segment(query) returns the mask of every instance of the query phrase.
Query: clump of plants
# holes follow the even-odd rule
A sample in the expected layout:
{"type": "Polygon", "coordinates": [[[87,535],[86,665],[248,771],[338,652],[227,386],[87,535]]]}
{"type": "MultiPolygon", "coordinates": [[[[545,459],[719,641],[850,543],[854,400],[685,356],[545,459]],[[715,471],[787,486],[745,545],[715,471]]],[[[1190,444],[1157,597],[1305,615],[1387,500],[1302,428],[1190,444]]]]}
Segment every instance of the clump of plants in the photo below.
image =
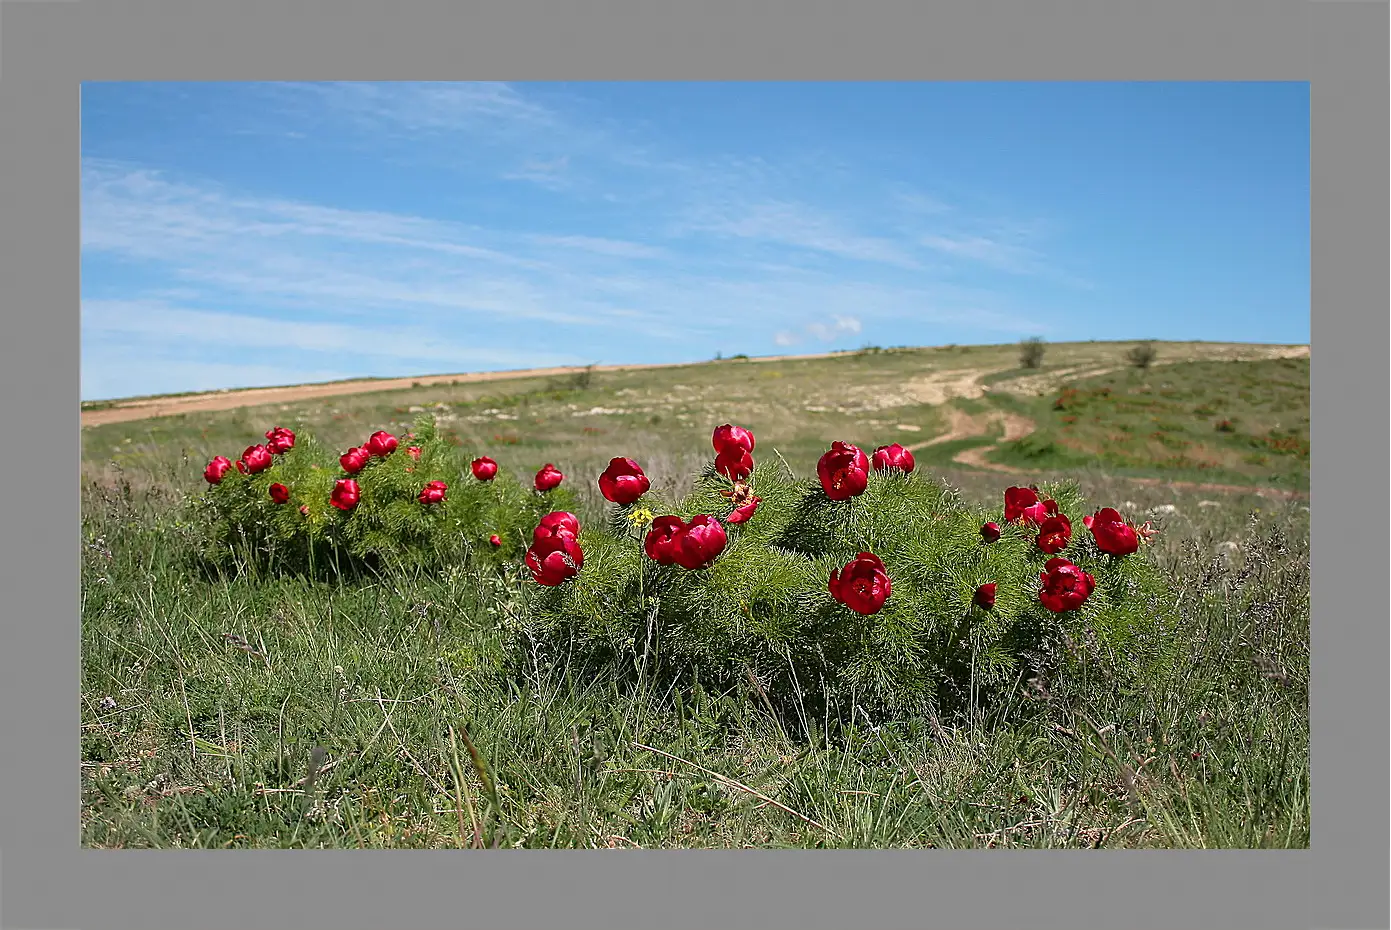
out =
{"type": "Polygon", "coordinates": [[[1126,354],[1127,361],[1134,367],[1140,369],[1148,369],[1158,357],[1158,351],[1152,342],[1145,341],[1129,349],[1126,354]]]}
{"type": "Polygon", "coordinates": [[[527,486],[488,457],[465,458],[436,431],[433,418],[425,416],[403,438],[378,430],[361,445],[339,453],[323,448],[310,436],[277,426],[266,432],[264,442],[247,447],[235,462],[219,455],[204,470],[207,492],[192,502],[207,527],[202,557],[209,565],[235,570],[247,568],[340,574],[365,567],[432,567],[472,558],[500,565],[524,551],[533,528],[544,513],[574,504],[555,465],[546,464],[527,486]]]}
{"type": "MultiPolygon", "coordinates": [[[[999,511],[968,507],[948,485],[917,475],[911,453],[896,444],[867,453],[851,444],[835,441],[817,463],[815,479],[799,479],[779,457],[754,463],[755,438],[748,430],[726,424],[713,433],[714,460],[684,500],[668,499],[642,479],[622,489],[599,482],[612,506],[608,521],[581,528],[573,514],[554,514],[536,530],[533,553],[539,566],[516,641],[559,661],[598,660],[620,674],[668,678],[672,684],[751,682],[761,694],[792,708],[836,704],[899,713],[980,704],[1012,693],[1028,679],[1060,696],[1089,680],[1105,679],[1123,690],[1143,688],[1168,667],[1173,594],[1162,572],[1144,552],[1153,527],[1131,525],[1113,508],[1090,510],[1072,485],[1007,488],[999,511]]],[[[609,470],[620,477],[642,475],[632,459],[615,459],[609,470]]]]}
{"type": "Polygon", "coordinates": [[[1020,363],[1023,368],[1035,369],[1040,367],[1046,351],[1046,347],[1041,337],[1031,337],[1020,342],[1020,363]]]}

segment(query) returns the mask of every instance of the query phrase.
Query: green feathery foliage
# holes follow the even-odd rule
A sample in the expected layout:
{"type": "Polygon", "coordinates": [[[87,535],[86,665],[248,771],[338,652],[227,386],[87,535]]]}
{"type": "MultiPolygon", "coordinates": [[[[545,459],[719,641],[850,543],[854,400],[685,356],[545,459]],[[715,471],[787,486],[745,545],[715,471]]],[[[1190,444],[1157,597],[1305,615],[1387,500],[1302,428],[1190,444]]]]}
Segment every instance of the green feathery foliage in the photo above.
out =
{"type": "Polygon", "coordinates": [[[637,508],[688,519],[703,512],[723,520],[732,508],[724,493],[732,484],[707,467],[685,500],[666,500],[656,489],[629,508],[615,508],[608,526],[586,527],[579,538],[586,558],[580,574],[556,587],[531,589],[527,604],[524,641],[535,659],[604,661],[620,674],[638,671],[701,687],[727,687],[751,676],[765,695],[787,707],[856,705],[895,714],[931,706],[946,711],[1008,698],[1028,678],[1062,696],[1077,683],[1103,676],[1124,688],[1140,688],[1165,670],[1174,595],[1145,550],[1119,559],[1100,553],[1081,522],[1090,511],[1072,483],[1040,489],[1073,522],[1073,536],[1060,554],[1096,577],[1096,590],[1079,610],[1054,615],[1039,601],[1040,573],[1051,555],[1038,549],[1035,528],[1005,524],[1000,513],[970,507],[946,484],[919,474],[871,473],[865,493],[846,501],[831,501],[816,481],[800,481],[779,459],[763,459],[748,482],[762,503],[748,523],[725,525],[729,542],[713,565],[695,572],[650,561],[630,517],[637,508]],[[892,593],[880,611],[865,617],[836,602],[828,593],[828,576],[863,551],[880,557],[892,582],[892,593]],[[993,609],[974,604],[979,585],[997,585],[993,609]],[[992,520],[1003,524],[1002,538],[992,544],[981,539],[981,525],[992,520]]]}

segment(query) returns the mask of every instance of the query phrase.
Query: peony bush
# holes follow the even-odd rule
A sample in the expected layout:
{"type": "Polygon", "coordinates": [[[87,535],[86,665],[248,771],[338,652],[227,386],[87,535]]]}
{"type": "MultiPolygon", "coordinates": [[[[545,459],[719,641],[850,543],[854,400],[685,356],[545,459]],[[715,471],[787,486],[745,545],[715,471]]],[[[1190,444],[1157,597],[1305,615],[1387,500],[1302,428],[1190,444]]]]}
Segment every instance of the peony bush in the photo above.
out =
{"type": "Polygon", "coordinates": [[[654,486],[638,458],[616,455],[594,479],[608,505],[607,520],[582,520],[567,476],[550,462],[534,473],[512,474],[486,455],[461,460],[425,416],[405,438],[378,431],[348,450],[327,450],[281,426],[233,460],[219,455],[203,471],[209,493],[197,503],[210,520],[206,557],[217,562],[335,573],[359,565],[439,568],[470,560],[499,569],[522,609],[502,612],[517,661],[587,662],[615,673],[709,687],[753,682],[765,697],[789,709],[831,705],[900,714],[1010,700],[1025,685],[1059,697],[1100,679],[1123,689],[1147,688],[1169,668],[1174,593],[1145,548],[1155,528],[1130,525],[1114,507],[1087,508],[1074,484],[1007,487],[992,508],[970,506],[945,483],[917,472],[911,452],[895,443],[867,452],[845,441],[833,441],[803,479],[780,457],[759,455],[752,431],[725,423],[711,437],[713,457],[688,496],[676,501],[654,486]]]}

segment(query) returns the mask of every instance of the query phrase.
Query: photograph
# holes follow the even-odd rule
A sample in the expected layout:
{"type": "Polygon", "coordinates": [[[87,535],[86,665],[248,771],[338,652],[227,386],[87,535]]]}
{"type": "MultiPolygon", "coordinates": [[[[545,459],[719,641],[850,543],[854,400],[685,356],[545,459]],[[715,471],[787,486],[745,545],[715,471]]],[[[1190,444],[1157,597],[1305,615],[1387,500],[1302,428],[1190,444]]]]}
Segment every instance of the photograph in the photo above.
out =
{"type": "Polygon", "coordinates": [[[1310,845],[1310,85],[1307,81],[983,82],[85,82],[81,84],[80,256],[81,500],[80,632],[81,848],[114,849],[1308,849],[1310,845]]]}

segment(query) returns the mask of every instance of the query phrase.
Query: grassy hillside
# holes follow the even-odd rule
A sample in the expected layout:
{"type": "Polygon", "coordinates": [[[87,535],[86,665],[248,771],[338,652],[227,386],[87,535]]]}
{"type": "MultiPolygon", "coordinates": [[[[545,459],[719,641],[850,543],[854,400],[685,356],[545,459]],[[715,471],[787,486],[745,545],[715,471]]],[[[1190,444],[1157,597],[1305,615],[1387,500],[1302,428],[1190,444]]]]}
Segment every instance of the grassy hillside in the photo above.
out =
{"type": "Polygon", "coordinates": [[[1050,345],[1041,369],[1020,369],[1016,346],[870,351],[819,360],[732,360],[674,368],[433,387],[91,427],[83,431],[82,843],[98,847],[1046,847],[1308,847],[1308,768],[1308,508],[1303,501],[1135,483],[1135,476],[1308,488],[1308,359],[1272,360],[1264,347],[1161,344],[1159,364],[1145,372],[1125,367],[1125,344],[1050,345]],[[184,560],[196,531],[181,511],[212,454],[236,455],[274,423],[303,428],[344,449],[378,428],[403,428],[420,410],[433,410],[458,443],[518,470],[554,460],[586,494],[584,520],[602,513],[593,478],[613,454],[638,457],[656,485],[677,486],[710,458],[710,428],[729,419],[755,429],[761,454],[780,453],[804,476],[829,441],[924,443],[965,425],[970,436],[918,449],[921,468],[955,482],[969,499],[998,501],[1003,487],[1057,471],[1079,478],[1085,494],[1160,527],[1150,552],[1181,592],[1180,675],[1160,694],[1095,690],[1077,707],[1025,688],[1007,713],[948,719],[811,721],[811,739],[771,712],[754,688],[675,694],[623,687],[606,677],[538,668],[500,677],[500,617],[510,603],[494,577],[469,569],[323,583],[293,577],[206,579],[184,560]],[[969,451],[1024,473],[993,472],[954,460],[969,451]],[[1001,441],[1023,419],[1037,430],[1021,441],[1001,441]]]}

